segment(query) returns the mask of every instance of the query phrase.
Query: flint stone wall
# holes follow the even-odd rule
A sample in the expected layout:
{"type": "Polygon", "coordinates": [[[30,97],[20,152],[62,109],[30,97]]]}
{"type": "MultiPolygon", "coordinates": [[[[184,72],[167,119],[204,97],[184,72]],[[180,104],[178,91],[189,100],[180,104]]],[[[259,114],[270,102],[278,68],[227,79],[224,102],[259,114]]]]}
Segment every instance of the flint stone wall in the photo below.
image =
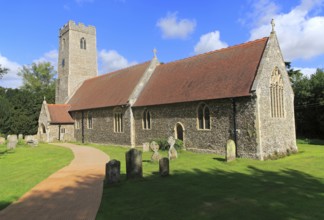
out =
{"type": "MultiPolygon", "coordinates": [[[[184,127],[184,144],[186,149],[199,152],[213,153],[225,155],[226,145],[227,140],[233,137],[233,108],[231,99],[225,99],[221,100],[204,101],[210,108],[211,125],[211,130],[197,130],[197,110],[198,106],[201,102],[182,103],[166,105],[143,107],[138,107],[133,109],[136,129],[136,145],[158,138],[166,138],[170,136],[175,136],[175,126],[179,121],[184,127]],[[142,116],[145,109],[149,110],[151,117],[151,129],[145,131],[142,127],[142,116]]],[[[236,98],[236,110],[237,140],[237,145],[238,157],[256,158],[256,148],[257,144],[256,142],[255,115],[256,111],[255,106],[255,97],[236,98]]]]}
{"type": "MultiPolygon", "coordinates": [[[[118,133],[114,132],[114,108],[104,108],[100,109],[96,109],[87,111],[84,112],[84,118],[83,122],[84,130],[84,142],[95,143],[114,144],[123,145],[131,145],[130,134],[130,112],[129,108],[121,108],[123,115],[123,133],[118,133]],[[87,121],[86,117],[88,112],[92,112],[92,121],[93,127],[91,130],[87,126],[87,121]]],[[[80,128],[75,130],[75,137],[77,141],[82,142],[82,127],[81,120],[82,116],[81,112],[73,112],[72,116],[74,120],[80,120],[80,128]]]]}

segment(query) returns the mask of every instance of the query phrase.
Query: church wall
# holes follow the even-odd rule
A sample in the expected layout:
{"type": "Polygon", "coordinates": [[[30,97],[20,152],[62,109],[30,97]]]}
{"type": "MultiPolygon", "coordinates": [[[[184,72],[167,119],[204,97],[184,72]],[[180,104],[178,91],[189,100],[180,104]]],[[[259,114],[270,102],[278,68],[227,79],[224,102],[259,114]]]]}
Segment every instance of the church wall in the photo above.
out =
{"type": "MultiPolygon", "coordinates": [[[[84,118],[83,122],[84,130],[84,141],[87,143],[98,143],[124,145],[131,145],[130,136],[130,113],[129,108],[124,107],[120,108],[123,114],[123,132],[119,133],[114,132],[114,108],[108,107],[110,108],[95,109],[87,111],[84,111],[84,118]],[[92,112],[92,120],[93,128],[89,129],[87,126],[87,116],[88,112],[92,112]]],[[[80,112],[75,112],[71,114],[73,118],[80,121],[80,128],[78,129],[75,128],[75,137],[78,142],[82,142],[82,127],[81,123],[82,113],[80,112]]]]}
{"type": "MultiPolygon", "coordinates": [[[[226,142],[229,138],[233,138],[233,107],[231,98],[222,100],[204,101],[209,106],[211,114],[211,130],[201,130],[197,129],[197,110],[198,106],[201,102],[182,103],[166,105],[143,107],[138,107],[133,109],[135,122],[136,134],[136,145],[142,145],[142,143],[151,141],[155,139],[162,138],[166,139],[170,136],[176,137],[175,130],[176,123],[181,123],[184,128],[184,144],[186,149],[199,152],[213,153],[225,155],[226,142]],[[151,129],[144,131],[142,123],[143,113],[146,108],[151,113],[151,129]]],[[[250,97],[236,99],[236,103],[237,115],[236,114],[238,153],[238,157],[245,157],[256,158],[255,102],[255,99],[250,97]]]]}
{"type": "Polygon", "coordinates": [[[274,158],[280,156],[284,156],[292,152],[297,152],[295,131],[294,110],[294,95],[291,87],[290,82],[281,53],[280,49],[278,45],[276,35],[271,35],[266,49],[264,57],[260,65],[257,82],[257,91],[256,89],[258,108],[258,128],[259,126],[258,140],[260,155],[260,159],[274,158]],[[271,79],[271,75],[276,67],[277,67],[283,78],[283,86],[284,117],[273,117],[271,114],[270,85],[271,79]]]}

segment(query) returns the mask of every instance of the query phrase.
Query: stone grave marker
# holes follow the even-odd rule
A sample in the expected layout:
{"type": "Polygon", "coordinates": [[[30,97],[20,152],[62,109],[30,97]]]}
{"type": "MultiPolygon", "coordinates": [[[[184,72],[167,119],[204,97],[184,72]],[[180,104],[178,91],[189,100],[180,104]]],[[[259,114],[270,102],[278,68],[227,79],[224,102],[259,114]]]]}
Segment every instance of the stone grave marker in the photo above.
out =
{"type": "Polygon", "coordinates": [[[142,178],[142,152],[135,149],[132,149],[127,152],[126,153],[126,175],[127,179],[128,179],[142,178]]]}
{"type": "Polygon", "coordinates": [[[159,172],[160,176],[165,177],[163,176],[168,176],[169,174],[169,159],[165,157],[159,160],[159,172]]]}
{"type": "Polygon", "coordinates": [[[143,152],[148,152],[150,147],[150,144],[148,142],[144,142],[146,143],[143,143],[143,152]]]}
{"type": "Polygon", "coordinates": [[[177,155],[178,157],[176,149],[174,148],[175,140],[171,135],[168,139],[168,144],[169,142],[170,147],[168,152],[169,160],[176,159],[177,159],[177,155]]]}
{"type": "Polygon", "coordinates": [[[18,140],[17,135],[8,135],[8,140],[7,138],[8,142],[7,145],[7,149],[11,149],[9,150],[15,149],[18,142],[18,140]]]}
{"type": "Polygon", "coordinates": [[[4,144],[6,140],[5,138],[1,137],[0,138],[0,144],[4,144]]]}
{"type": "Polygon", "coordinates": [[[161,158],[161,156],[158,151],[159,149],[159,145],[154,141],[152,141],[150,145],[151,150],[153,151],[153,155],[151,157],[151,161],[158,162],[161,158]]]}
{"type": "Polygon", "coordinates": [[[226,161],[228,162],[232,161],[236,159],[236,149],[235,142],[233,140],[229,139],[227,142],[226,147],[226,161]]]}
{"type": "Polygon", "coordinates": [[[114,160],[110,160],[107,164],[106,162],[106,183],[109,184],[114,184],[119,182],[120,180],[120,161],[113,159],[114,160]]]}
{"type": "Polygon", "coordinates": [[[22,140],[23,138],[23,134],[19,134],[18,137],[19,140],[22,140]]]}

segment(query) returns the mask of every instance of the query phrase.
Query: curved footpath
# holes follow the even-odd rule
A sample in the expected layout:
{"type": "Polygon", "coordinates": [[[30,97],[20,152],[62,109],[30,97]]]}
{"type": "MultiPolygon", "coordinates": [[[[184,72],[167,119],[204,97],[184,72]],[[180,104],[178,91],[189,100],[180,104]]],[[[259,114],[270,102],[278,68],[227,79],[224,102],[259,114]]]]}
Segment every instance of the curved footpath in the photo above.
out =
{"type": "Polygon", "coordinates": [[[16,202],[12,204],[0,212],[0,220],[58,220],[81,220],[95,219],[101,201],[104,177],[105,173],[105,164],[109,161],[109,157],[101,151],[95,148],[70,144],[54,144],[60,146],[70,148],[74,154],[74,158],[70,164],[53,174],[26,193],[16,202]]]}

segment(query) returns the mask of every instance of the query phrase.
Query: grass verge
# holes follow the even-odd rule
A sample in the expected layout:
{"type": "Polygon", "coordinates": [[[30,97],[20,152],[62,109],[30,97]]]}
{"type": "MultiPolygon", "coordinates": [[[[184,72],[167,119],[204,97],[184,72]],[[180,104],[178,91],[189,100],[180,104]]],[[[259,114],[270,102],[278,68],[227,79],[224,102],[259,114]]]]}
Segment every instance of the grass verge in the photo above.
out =
{"type": "Polygon", "coordinates": [[[324,214],[322,210],[324,202],[324,145],[299,144],[299,153],[278,160],[260,161],[245,159],[238,159],[229,163],[224,162],[224,157],[207,154],[198,154],[181,151],[178,159],[170,162],[171,176],[162,178],[158,174],[158,163],[150,163],[151,152],[143,153],[143,169],[144,179],[131,181],[125,181],[125,153],[128,149],[117,147],[92,145],[107,153],[111,159],[117,159],[121,161],[122,182],[115,186],[105,186],[101,205],[97,215],[97,219],[169,219],[297,219],[324,219],[324,214]]]}
{"type": "Polygon", "coordinates": [[[25,193],[38,183],[46,178],[56,171],[65,166],[68,165],[73,158],[73,153],[68,149],[47,144],[39,144],[39,147],[30,147],[27,145],[19,145],[15,150],[9,151],[7,150],[5,145],[0,145],[0,210],[4,208],[21,197],[25,193]]]}

